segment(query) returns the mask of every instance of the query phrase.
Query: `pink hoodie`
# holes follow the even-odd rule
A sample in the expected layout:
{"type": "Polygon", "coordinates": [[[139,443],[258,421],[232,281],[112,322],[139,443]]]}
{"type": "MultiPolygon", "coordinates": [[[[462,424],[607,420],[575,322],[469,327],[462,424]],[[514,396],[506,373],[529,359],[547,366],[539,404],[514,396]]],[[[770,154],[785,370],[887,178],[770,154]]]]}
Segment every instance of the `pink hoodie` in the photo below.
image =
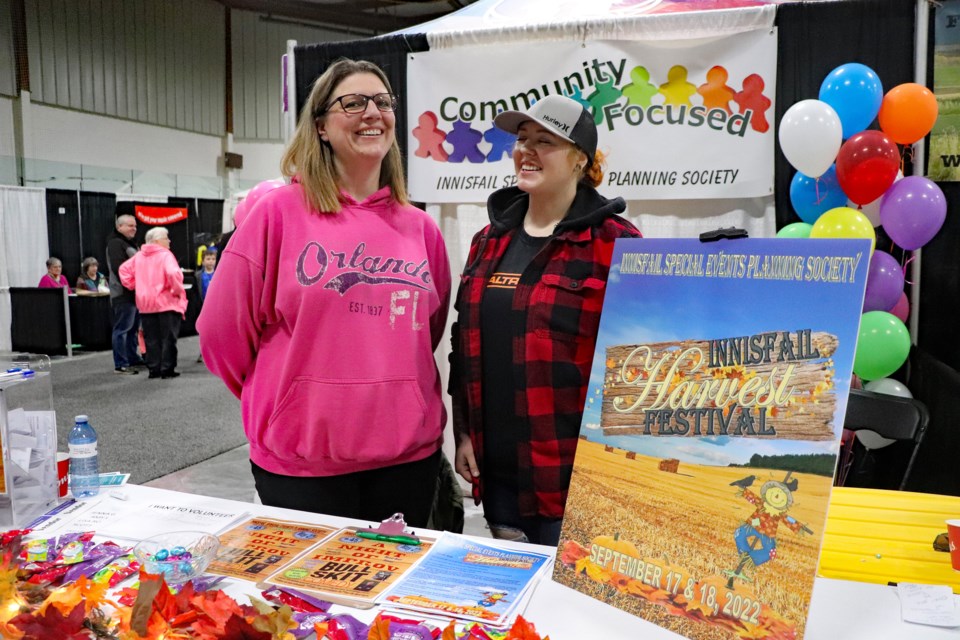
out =
{"type": "Polygon", "coordinates": [[[137,308],[142,313],[157,313],[174,310],[184,316],[187,306],[186,294],[183,284],[183,274],[171,250],[154,243],[144,244],[133,257],[123,263],[119,270],[120,280],[125,288],[135,290],[137,308]]]}
{"type": "Polygon", "coordinates": [[[314,214],[307,209],[299,183],[274,189],[257,202],[224,251],[197,323],[204,362],[241,400],[244,428],[251,445],[251,461],[270,472],[292,476],[338,475],[419,460],[433,454],[440,447],[445,419],[441,382],[433,354],[445,328],[451,286],[448,258],[439,228],[422,210],[394,203],[386,187],[359,204],[347,195],[340,214],[314,214]]]}

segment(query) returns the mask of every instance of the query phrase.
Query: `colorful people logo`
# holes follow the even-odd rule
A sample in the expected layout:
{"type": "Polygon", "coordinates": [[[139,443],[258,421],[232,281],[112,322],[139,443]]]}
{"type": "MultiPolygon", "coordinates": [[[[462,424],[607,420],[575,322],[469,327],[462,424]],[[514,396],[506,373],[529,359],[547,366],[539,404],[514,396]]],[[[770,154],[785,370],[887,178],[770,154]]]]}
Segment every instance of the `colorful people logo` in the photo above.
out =
{"type": "MultiPolygon", "coordinates": [[[[614,130],[614,121],[628,116],[625,121],[634,127],[642,123],[655,126],[664,125],[663,116],[630,117],[630,110],[663,109],[704,110],[698,117],[701,124],[704,114],[721,110],[729,117],[748,115],[750,128],[757,133],[767,133],[771,127],[766,115],[773,103],[764,93],[765,83],[760,75],[754,73],[743,78],[740,92],[729,84],[730,72],[724,66],[714,65],[705,74],[705,82],[698,86],[690,81],[688,68],[682,65],[674,65],[667,71],[667,81],[659,85],[654,82],[647,67],[639,64],[630,70],[629,81],[618,87],[624,68],[608,62],[611,72],[601,73],[602,64],[594,60],[595,78],[585,71],[586,81],[578,73],[553,82],[555,90],[583,105],[593,116],[598,127],[607,119],[607,129],[614,130]]],[[[421,113],[411,133],[417,144],[412,153],[416,157],[444,163],[492,163],[510,159],[515,137],[493,126],[491,121],[494,114],[504,109],[527,109],[541,96],[551,93],[549,84],[544,84],[506,99],[473,103],[450,96],[443,100],[439,113],[429,110],[421,113]],[[487,128],[478,128],[481,123],[487,128]]],[[[666,124],[683,124],[682,111],[671,111],[666,124]]],[[[735,134],[743,136],[746,125],[735,134]]],[[[691,125],[698,120],[690,115],[691,125]]]]}

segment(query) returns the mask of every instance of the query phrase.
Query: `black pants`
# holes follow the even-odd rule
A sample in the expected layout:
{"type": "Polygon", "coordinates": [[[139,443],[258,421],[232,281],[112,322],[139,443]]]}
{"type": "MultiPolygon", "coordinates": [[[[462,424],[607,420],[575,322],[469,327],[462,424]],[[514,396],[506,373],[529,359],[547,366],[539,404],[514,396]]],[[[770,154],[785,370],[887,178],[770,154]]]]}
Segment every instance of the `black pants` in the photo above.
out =
{"type": "Polygon", "coordinates": [[[155,313],[141,313],[141,319],[144,335],[144,340],[147,352],[145,360],[150,374],[154,376],[167,375],[175,371],[178,356],[177,341],[181,320],[181,315],[174,311],[155,313]]]}
{"type": "Polygon", "coordinates": [[[251,461],[251,465],[257,491],[263,504],[267,505],[359,519],[358,524],[379,522],[398,512],[403,513],[406,524],[417,527],[426,527],[437,486],[441,451],[439,450],[423,460],[343,475],[320,477],[302,477],[278,475],[263,469],[251,461]]]}

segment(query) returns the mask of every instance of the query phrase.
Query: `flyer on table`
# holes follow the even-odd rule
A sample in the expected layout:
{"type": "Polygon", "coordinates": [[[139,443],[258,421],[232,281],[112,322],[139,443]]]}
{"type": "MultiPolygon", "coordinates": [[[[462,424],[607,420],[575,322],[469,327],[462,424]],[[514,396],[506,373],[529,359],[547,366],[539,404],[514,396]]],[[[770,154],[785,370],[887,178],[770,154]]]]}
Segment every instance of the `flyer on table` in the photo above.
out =
{"type": "Polygon", "coordinates": [[[287,586],[323,594],[326,598],[334,601],[338,598],[358,602],[367,602],[371,607],[375,598],[412,566],[425,556],[431,547],[432,542],[421,538],[421,545],[416,545],[381,541],[358,537],[355,529],[340,529],[322,543],[307,551],[303,555],[268,578],[267,582],[281,586],[287,586]]]}
{"type": "Polygon", "coordinates": [[[871,247],[867,240],[753,239],[716,241],[635,239],[616,242],[554,574],[557,581],[690,638],[796,640],[803,638],[849,392],[871,247]]]}
{"type": "Polygon", "coordinates": [[[436,613],[485,622],[500,623],[514,610],[514,606],[549,561],[547,555],[488,546],[459,536],[444,534],[437,542],[430,554],[379,601],[386,606],[394,605],[408,609],[436,613]]]}
{"type": "Polygon", "coordinates": [[[207,568],[207,572],[254,581],[258,581],[335,531],[335,527],[255,517],[226,532],[219,535],[220,545],[216,558],[207,568]]]}

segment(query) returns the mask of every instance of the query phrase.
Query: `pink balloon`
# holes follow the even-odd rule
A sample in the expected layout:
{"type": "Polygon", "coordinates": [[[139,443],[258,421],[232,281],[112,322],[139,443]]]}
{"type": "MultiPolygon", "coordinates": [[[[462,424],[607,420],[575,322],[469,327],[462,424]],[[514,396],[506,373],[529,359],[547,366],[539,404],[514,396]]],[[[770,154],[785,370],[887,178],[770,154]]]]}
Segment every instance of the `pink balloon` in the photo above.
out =
{"type": "Polygon", "coordinates": [[[897,303],[888,311],[892,314],[906,324],[910,311],[910,305],[906,293],[902,292],[897,303]]]}
{"type": "Polygon", "coordinates": [[[275,189],[287,185],[283,179],[272,179],[259,183],[249,190],[247,194],[244,198],[237,206],[234,212],[234,224],[235,228],[239,227],[249,214],[257,201],[267,193],[275,189]]]}

